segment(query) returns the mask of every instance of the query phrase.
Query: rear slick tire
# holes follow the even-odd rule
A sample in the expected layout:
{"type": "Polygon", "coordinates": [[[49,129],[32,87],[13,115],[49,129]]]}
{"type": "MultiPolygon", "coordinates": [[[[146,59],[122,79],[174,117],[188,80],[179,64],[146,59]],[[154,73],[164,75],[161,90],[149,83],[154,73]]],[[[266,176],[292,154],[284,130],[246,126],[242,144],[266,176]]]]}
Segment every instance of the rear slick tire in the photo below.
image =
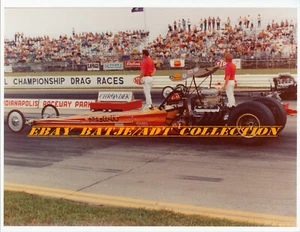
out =
{"type": "Polygon", "coordinates": [[[281,103],[277,100],[273,98],[269,97],[263,97],[255,99],[254,100],[254,101],[262,103],[270,109],[274,117],[276,126],[281,126],[281,128],[279,130],[280,133],[284,128],[286,124],[287,120],[287,117],[286,112],[284,108],[281,103]]]}
{"type": "Polygon", "coordinates": [[[229,115],[228,124],[230,126],[236,126],[237,130],[241,137],[237,138],[237,141],[245,145],[261,145],[267,142],[271,138],[267,137],[262,137],[255,135],[257,134],[251,135],[244,135],[242,127],[258,127],[258,128],[266,126],[272,126],[276,125],[275,120],[273,114],[269,108],[262,103],[254,101],[248,101],[240,104],[231,111],[229,115]]]}

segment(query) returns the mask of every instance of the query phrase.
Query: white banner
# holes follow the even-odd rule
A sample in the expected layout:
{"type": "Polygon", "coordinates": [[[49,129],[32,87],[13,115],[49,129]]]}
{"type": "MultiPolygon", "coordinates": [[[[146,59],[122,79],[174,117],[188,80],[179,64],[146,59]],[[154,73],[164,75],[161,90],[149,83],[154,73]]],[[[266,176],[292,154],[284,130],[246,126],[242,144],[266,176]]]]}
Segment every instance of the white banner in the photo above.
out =
{"type": "Polygon", "coordinates": [[[223,60],[219,60],[215,62],[215,65],[220,67],[220,69],[225,69],[226,68],[226,64],[228,64],[223,60]]]}
{"type": "Polygon", "coordinates": [[[185,65],[185,60],[183,59],[171,59],[170,62],[170,67],[184,67],[185,65]]]}
{"type": "Polygon", "coordinates": [[[13,72],[12,67],[11,65],[7,66],[4,66],[4,72],[8,73],[12,73],[13,72]]]}
{"type": "Polygon", "coordinates": [[[87,66],[87,71],[99,71],[100,70],[100,66],[99,63],[89,63],[87,66]]]}
{"type": "Polygon", "coordinates": [[[236,69],[241,69],[241,59],[233,59],[232,62],[236,65],[236,69]]]}
{"type": "Polygon", "coordinates": [[[124,66],[122,62],[115,62],[113,63],[104,63],[103,66],[103,70],[124,70],[124,66]]]}
{"type": "Polygon", "coordinates": [[[134,76],[130,76],[125,78],[122,76],[117,75],[115,76],[76,76],[78,77],[70,76],[60,76],[56,77],[50,76],[34,76],[16,77],[12,77],[14,76],[4,78],[4,87],[7,88],[93,88],[112,87],[116,88],[129,87],[136,86],[133,81],[134,76]]]}
{"type": "MultiPolygon", "coordinates": [[[[91,76],[71,77],[72,76],[57,77],[5,77],[4,80],[5,85],[4,86],[5,89],[20,89],[20,91],[23,89],[54,89],[65,88],[74,89],[74,92],[76,92],[76,88],[83,88],[90,89],[97,88],[99,91],[101,88],[118,89],[127,88],[142,89],[142,85],[139,85],[133,82],[133,80],[137,75],[126,75],[124,76],[91,76]]],[[[277,75],[271,74],[259,74],[257,75],[236,75],[236,79],[238,83],[238,87],[270,87],[270,80],[277,75]]],[[[185,84],[185,81],[171,81],[169,76],[153,76],[153,88],[162,88],[166,86],[174,86],[174,87],[178,84],[185,84]]],[[[224,81],[224,74],[218,75],[213,74],[212,83],[213,84],[224,81]]],[[[201,78],[197,78],[196,82],[199,84],[204,80],[201,78]]],[[[206,81],[203,83],[203,87],[207,87],[210,81],[206,81]]],[[[187,78],[187,84],[190,85],[191,78],[187,78]]],[[[293,78],[297,80],[297,74],[292,74],[293,78]]]]}
{"type": "MultiPolygon", "coordinates": [[[[228,64],[223,60],[219,60],[215,62],[215,65],[219,66],[221,69],[225,69],[226,68],[226,64],[228,64]]],[[[236,69],[241,69],[241,59],[233,59],[232,62],[233,63],[236,65],[236,69]]]]}
{"type": "Polygon", "coordinates": [[[133,92],[129,91],[99,91],[98,97],[98,101],[116,101],[129,102],[133,100],[133,92]]]}

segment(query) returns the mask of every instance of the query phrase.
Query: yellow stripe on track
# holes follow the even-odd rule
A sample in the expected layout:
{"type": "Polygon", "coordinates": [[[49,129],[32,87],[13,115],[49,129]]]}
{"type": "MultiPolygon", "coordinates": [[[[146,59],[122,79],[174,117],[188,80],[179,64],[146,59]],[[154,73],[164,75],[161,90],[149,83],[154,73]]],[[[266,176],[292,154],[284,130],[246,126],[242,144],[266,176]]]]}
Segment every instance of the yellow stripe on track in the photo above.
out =
{"type": "Polygon", "coordinates": [[[292,217],[268,214],[233,210],[228,210],[217,208],[212,208],[197,206],[164,202],[151,201],[147,200],[105,195],[61,189],[44,187],[4,182],[4,190],[19,191],[43,196],[59,198],[82,202],[86,202],[94,204],[98,204],[118,206],[125,207],[142,208],[158,210],[160,209],[171,210],[175,212],[186,214],[190,214],[213,217],[245,222],[262,224],[272,226],[279,226],[296,227],[296,217],[292,217]]]}

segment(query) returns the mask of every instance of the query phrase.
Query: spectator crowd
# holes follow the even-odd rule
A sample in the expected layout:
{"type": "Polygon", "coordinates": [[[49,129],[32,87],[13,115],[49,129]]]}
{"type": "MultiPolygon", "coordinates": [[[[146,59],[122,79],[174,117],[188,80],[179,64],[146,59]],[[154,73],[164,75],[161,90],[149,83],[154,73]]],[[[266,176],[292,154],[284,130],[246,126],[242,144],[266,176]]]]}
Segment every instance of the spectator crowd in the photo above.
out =
{"type": "Polygon", "coordinates": [[[185,59],[193,59],[196,61],[208,61],[213,62],[219,59],[227,50],[232,54],[234,58],[251,59],[277,59],[288,58],[297,59],[297,53],[296,27],[292,20],[288,20],[277,22],[274,20],[262,29],[262,21],[260,13],[255,24],[249,15],[246,17],[239,16],[236,24],[233,24],[229,16],[223,23],[219,17],[201,18],[198,24],[191,25],[190,19],[180,19],[168,25],[168,31],[166,37],[159,36],[158,38],[149,44],[148,48],[154,56],[156,63],[163,64],[168,59],[180,58],[185,59]]]}
{"type": "Polygon", "coordinates": [[[58,61],[67,62],[73,64],[81,64],[85,65],[89,63],[102,62],[111,62],[118,61],[120,55],[129,55],[131,51],[142,44],[149,35],[149,32],[141,30],[125,31],[121,31],[116,34],[111,32],[93,33],[75,33],[74,27],[72,31],[72,36],[63,35],[58,38],[49,38],[49,36],[37,37],[27,37],[22,33],[16,33],[14,40],[5,39],[4,44],[5,42],[5,64],[9,64],[21,62],[45,62],[58,61]]]}
{"type": "Polygon", "coordinates": [[[149,49],[151,56],[155,61],[158,67],[173,58],[192,59],[200,61],[215,61],[219,59],[225,51],[230,51],[234,58],[255,59],[292,58],[297,58],[297,37],[296,26],[293,21],[288,19],[279,21],[273,20],[264,27],[262,27],[262,16],[258,14],[256,22],[248,15],[244,17],[240,16],[235,23],[228,16],[225,20],[218,17],[201,18],[198,23],[192,23],[190,19],[182,19],[176,20],[167,26],[167,32],[165,36],[160,35],[149,43],[149,31],[140,30],[126,31],[121,31],[116,33],[108,32],[84,33],[86,32],[76,33],[73,27],[71,36],[66,35],[62,35],[57,38],[50,38],[48,35],[36,37],[28,37],[22,33],[16,33],[13,39],[9,39],[5,38],[4,45],[4,53],[5,65],[17,63],[24,63],[53,62],[57,61],[72,64],[78,64],[85,65],[92,63],[114,62],[119,61],[121,56],[130,56],[133,50],[141,47],[149,49]]]}

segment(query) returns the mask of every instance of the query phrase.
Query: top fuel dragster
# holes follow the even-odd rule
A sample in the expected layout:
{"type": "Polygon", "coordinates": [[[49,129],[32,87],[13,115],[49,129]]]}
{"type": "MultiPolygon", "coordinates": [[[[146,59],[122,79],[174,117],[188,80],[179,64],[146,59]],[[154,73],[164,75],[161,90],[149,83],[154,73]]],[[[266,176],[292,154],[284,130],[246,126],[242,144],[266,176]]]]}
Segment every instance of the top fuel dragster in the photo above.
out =
{"type": "Polygon", "coordinates": [[[281,103],[276,99],[269,97],[260,97],[253,100],[244,102],[233,108],[228,108],[218,89],[214,88],[201,88],[201,83],[210,77],[211,83],[212,74],[220,68],[216,66],[204,69],[196,68],[192,69],[181,75],[177,74],[169,77],[172,81],[192,79],[190,86],[180,84],[168,92],[162,103],[153,109],[141,110],[139,104],[138,108],[122,111],[116,111],[108,108],[104,111],[103,109],[91,108],[87,112],[75,115],[63,117],[59,117],[58,109],[52,105],[46,105],[42,110],[42,117],[39,119],[26,119],[21,111],[15,109],[10,111],[7,117],[7,122],[10,129],[14,132],[19,132],[23,130],[26,124],[36,128],[48,127],[53,128],[57,127],[62,128],[81,128],[85,127],[94,128],[116,128],[119,132],[114,131],[113,135],[120,132],[120,127],[123,128],[163,127],[165,132],[167,127],[173,129],[162,135],[173,135],[191,130],[184,128],[197,127],[214,126],[218,127],[227,126],[235,129],[234,132],[240,135],[237,139],[243,143],[252,145],[264,143],[268,138],[259,136],[251,130],[251,134],[245,132],[245,127],[252,128],[258,128],[271,126],[276,126],[280,129],[276,132],[280,133],[285,126],[287,118],[285,110],[281,103]],[[198,78],[204,79],[198,86],[196,82],[198,78]],[[181,130],[175,129],[173,128],[180,128],[181,130]]]}

